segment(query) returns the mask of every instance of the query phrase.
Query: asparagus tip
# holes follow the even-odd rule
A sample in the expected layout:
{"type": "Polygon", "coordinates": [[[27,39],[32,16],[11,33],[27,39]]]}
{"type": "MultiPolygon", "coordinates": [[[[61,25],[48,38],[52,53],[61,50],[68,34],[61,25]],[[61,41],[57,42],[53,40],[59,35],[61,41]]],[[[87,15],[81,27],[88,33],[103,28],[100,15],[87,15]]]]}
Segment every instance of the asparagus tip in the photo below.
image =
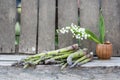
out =
{"type": "Polygon", "coordinates": [[[67,67],[68,64],[66,63],[61,67],[61,71],[62,70],[66,67],[67,67]]]}
{"type": "Polygon", "coordinates": [[[69,67],[70,68],[72,68],[76,66],[76,64],[74,64],[69,67]]]}

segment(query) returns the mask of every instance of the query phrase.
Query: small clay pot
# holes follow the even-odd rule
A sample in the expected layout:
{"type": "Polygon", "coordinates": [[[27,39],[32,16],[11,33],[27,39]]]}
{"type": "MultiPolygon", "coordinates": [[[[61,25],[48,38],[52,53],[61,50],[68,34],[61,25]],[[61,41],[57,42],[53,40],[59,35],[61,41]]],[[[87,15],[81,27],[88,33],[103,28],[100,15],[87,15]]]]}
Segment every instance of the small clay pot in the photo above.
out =
{"type": "Polygon", "coordinates": [[[108,41],[103,44],[97,44],[96,49],[96,53],[99,59],[110,59],[112,55],[112,44],[108,41]]]}

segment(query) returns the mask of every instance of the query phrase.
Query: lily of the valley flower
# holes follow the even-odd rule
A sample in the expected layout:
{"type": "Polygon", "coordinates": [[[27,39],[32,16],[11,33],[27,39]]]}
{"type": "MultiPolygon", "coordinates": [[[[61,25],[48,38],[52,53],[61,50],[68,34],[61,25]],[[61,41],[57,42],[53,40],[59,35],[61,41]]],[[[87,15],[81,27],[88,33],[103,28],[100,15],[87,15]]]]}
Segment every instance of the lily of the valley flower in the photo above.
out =
{"type": "Polygon", "coordinates": [[[75,37],[77,39],[82,39],[80,40],[87,39],[90,35],[85,32],[85,28],[81,28],[80,26],[74,25],[72,22],[71,26],[68,26],[64,28],[64,27],[57,31],[63,34],[70,32],[74,35],[72,36],[75,37]]]}

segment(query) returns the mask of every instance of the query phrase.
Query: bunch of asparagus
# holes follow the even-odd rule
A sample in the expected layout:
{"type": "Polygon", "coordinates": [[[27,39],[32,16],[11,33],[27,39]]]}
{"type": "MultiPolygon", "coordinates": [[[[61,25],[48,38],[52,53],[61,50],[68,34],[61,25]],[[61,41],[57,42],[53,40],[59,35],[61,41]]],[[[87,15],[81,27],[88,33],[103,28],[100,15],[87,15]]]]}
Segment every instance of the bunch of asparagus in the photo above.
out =
{"type": "Polygon", "coordinates": [[[79,48],[78,44],[74,44],[74,45],[64,48],[52,51],[41,53],[27,57],[28,58],[23,59],[18,62],[13,64],[13,66],[24,66],[24,68],[30,67],[31,66],[35,66],[41,64],[59,64],[63,67],[60,68],[62,69],[68,66],[71,68],[76,66],[84,64],[92,60],[93,56],[93,55],[92,51],[91,53],[88,53],[88,50],[86,48],[82,49],[79,49],[79,48]]]}

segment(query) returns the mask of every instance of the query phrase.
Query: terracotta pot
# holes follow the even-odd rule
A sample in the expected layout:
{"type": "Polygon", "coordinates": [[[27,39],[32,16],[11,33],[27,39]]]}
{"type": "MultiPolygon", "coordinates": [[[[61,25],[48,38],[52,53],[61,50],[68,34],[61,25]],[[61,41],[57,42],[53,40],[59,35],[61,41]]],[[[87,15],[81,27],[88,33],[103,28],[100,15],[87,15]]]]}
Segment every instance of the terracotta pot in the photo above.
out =
{"type": "Polygon", "coordinates": [[[99,59],[110,59],[112,55],[112,45],[108,40],[106,43],[102,44],[97,44],[96,49],[96,53],[99,59]]]}

